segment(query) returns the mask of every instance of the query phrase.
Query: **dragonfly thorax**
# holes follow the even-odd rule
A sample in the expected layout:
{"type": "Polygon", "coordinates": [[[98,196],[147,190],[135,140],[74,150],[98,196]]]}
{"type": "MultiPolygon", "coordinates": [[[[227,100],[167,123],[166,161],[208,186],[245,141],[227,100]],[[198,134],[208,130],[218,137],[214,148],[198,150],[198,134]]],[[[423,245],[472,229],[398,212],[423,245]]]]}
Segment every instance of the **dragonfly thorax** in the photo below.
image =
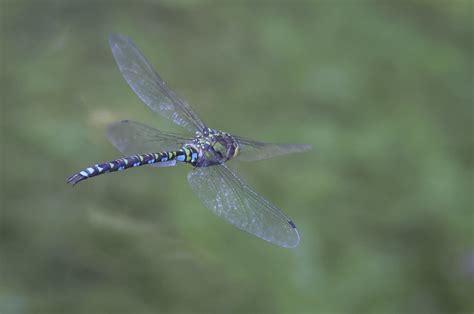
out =
{"type": "Polygon", "coordinates": [[[239,152],[239,144],[230,134],[217,130],[207,128],[207,129],[202,132],[196,132],[196,136],[190,145],[191,146],[198,151],[198,157],[194,164],[197,167],[204,167],[221,164],[237,156],[239,152]]]}

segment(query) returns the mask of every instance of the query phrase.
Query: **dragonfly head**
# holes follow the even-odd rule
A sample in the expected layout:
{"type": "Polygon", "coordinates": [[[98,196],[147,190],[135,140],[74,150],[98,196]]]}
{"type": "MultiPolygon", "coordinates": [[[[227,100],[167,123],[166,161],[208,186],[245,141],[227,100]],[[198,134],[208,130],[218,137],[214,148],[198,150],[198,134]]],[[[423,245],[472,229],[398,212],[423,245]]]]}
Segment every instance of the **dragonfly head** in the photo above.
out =
{"type": "Polygon", "coordinates": [[[217,156],[224,162],[233,158],[237,156],[239,152],[239,146],[237,142],[230,135],[226,133],[222,133],[214,138],[214,141],[212,146],[217,156]]]}
{"type": "Polygon", "coordinates": [[[198,162],[198,166],[208,166],[212,165],[221,164],[237,156],[240,150],[238,142],[229,134],[218,130],[208,129],[206,133],[209,135],[205,136],[204,131],[201,137],[198,136],[195,142],[202,143],[200,157],[198,162]]]}

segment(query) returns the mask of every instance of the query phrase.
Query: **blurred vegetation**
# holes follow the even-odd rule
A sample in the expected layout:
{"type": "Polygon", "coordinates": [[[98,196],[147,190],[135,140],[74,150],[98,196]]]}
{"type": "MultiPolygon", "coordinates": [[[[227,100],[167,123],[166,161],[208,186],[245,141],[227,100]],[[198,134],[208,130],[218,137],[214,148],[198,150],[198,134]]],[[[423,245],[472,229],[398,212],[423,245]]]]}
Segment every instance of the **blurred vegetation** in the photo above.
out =
{"type": "Polygon", "coordinates": [[[373,1],[299,1],[295,2],[155,1],[1,1],[1,128],[0,313],[452,313],[472,313],[474,284],[473,197],[473,2],[460,0],[379,2],[373,1]],[[108,122],[127,118],[143,122],[163,130],[180,130],[146,108],[121,78],[108,47],[107,35],[115,31],[131,37],[172,87],[187,100],[210,126],[263,141],[308,143],[314,147],[310,153],[233,166],[259,192],[287,212],[299,227],[302,238],[299,248],[286,251],[233,228],[205,209],[186,183],[187,167],[138,169],[102,176],[73,187],[66,185],[64,178],[90,164],[120,157],[103,135],[108,122]]]}

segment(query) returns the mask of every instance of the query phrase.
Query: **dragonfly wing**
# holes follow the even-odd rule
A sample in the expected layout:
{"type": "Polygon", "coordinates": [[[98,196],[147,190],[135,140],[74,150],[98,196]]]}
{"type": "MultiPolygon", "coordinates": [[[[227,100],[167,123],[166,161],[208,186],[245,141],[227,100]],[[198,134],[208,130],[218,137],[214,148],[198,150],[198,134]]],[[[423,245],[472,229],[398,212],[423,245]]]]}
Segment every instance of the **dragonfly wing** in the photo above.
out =
{"type": "MultiPolygon", "coordinates": [[[[178,150],[186,143],[190,142],[192,140],[180,134],[161,131],[140,123],[128,120],[123,120],[109,125],[107,132],[107,137],[111,144],[116,147],[119,151],[125,155],[129,155],[178,150]]],[[[152,164],[156,167],[174,166],[177,162],[175,161],[152,164]]]]}
{"type": "Polygon", "coordinates": [[[233,136],[240,145],[240,151],[236,158],[237,160],[248,161],[252,161],[266,159],[282,155],[294,153],[300,153],[305,152],[311,150],[311,145],[303,144],[286,144],[266,143],[244,138],[237,136],[233,136]]]}
{"type": "Polygon", "coordinates": [[[118,34],[111,34],[109,37],[109,43],[114,57],[122,75],[129,85],[142,101],[152,110],[159,113],[166,118],[194,133],[195,131],[204,129],[205,125],[198,117],[187,103],[167,87],[165,83],[139,50],[128,37],[118,34]]]}
{"type": "Polygon", "coordinates": [[[251,189],[225,165],[196,168],[188,174],[188,180],[193,190],[208,209],[237,227],[267,241],[283,247],[294,247],[298,245],[299,241],[299,235],[295,225],[283,212],[251,189]]]}

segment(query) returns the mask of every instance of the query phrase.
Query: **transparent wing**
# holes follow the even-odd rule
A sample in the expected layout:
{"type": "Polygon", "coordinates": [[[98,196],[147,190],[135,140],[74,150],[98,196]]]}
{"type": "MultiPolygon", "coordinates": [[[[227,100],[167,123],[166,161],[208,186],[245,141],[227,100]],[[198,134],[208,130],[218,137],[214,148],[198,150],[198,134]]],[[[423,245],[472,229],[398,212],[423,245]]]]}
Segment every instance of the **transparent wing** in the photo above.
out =
{"type": "Polygon", "coordinates": [[[259,142],[241,137],[237,136],[233,136],[236,141],[240,144],[240,150],[239,155],[234,159],[245,161],[252,161],[266,159],[286,154],[296,153],[300,153],[305,152],[311,150],[311,145],[303,144],[280,144],[259,142]]]}
{"type": "Polygon", "coordinates": [[[197,129],[201,131],[205,127],[204,123],[200,120],[187,103],[167,87],[165,83],[156,72],[140,51],[128,37],[118,34],[111,34],[109,37],[109,43],[114,57],[122,75],[133,90],[144,103],[152,110],[159,113],[166,118],[194,133],[197,129]]]}
{"type": "Polygon", "coordinates": [[[283,212],[251,189],[228,168],[224,165],[196,168],[188,174],[188,180],[193,190],[208,209],[237,227],[265,240],[283,247],[294,247],[298,245],[299,241],[299,235],[295,225],[283,212]]]}
{"type": "MultiPolygon", "coordinates": [[[[126,155],[149,153],[168,151],[174,151],[180,148],[191,140],[184,136],[179,134],[161,131],[140,123],[128,120],[123,120],[109,125],[107,132],[107,137],[110,143],[116,147],[120,152],[126,155]]],[[[177,163],[174,161],[158,163],[152,165],[156,167],[173,166],[177,163]]]]}

